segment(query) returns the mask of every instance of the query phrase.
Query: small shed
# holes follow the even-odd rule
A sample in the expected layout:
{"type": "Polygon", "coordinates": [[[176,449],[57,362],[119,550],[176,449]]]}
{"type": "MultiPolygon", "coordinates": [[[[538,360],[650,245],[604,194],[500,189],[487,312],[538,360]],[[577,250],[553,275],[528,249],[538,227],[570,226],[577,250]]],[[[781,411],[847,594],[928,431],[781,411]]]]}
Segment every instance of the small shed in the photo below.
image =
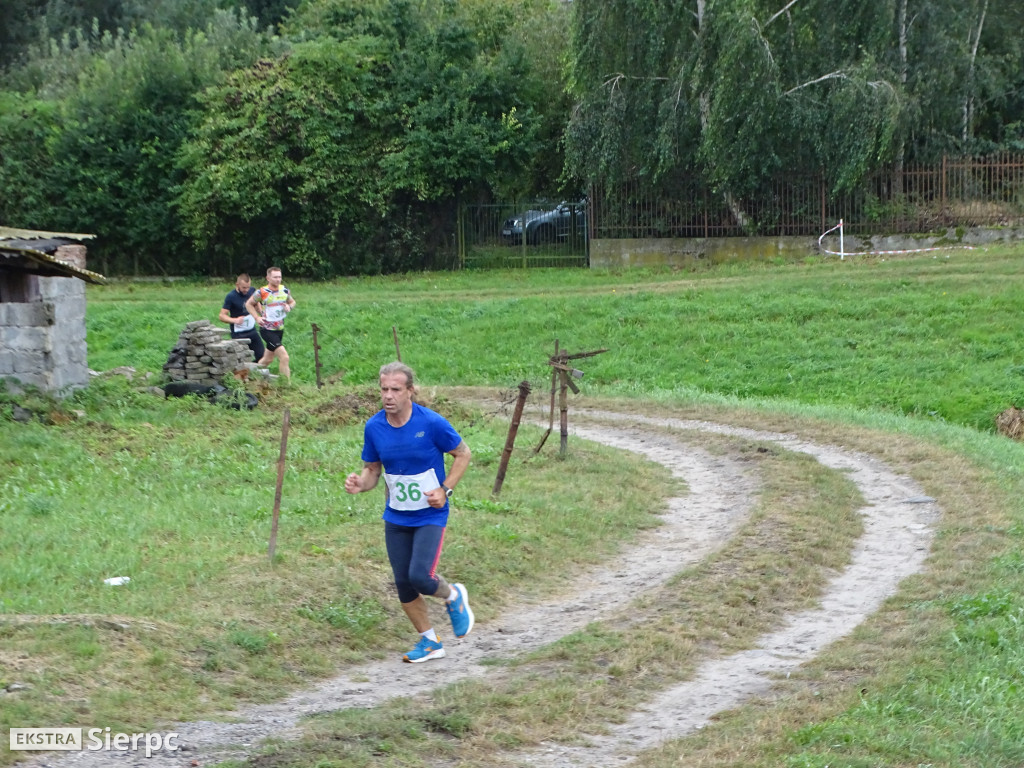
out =
{"type": "Polygon", "coordinates": [[[86,247],[83,242],[92,239],[93,235],[18,229],[0,226],[0,378],[6,381],[9,388],[17,390],[30,386],[58,395],[88,384],[85,312],[86,308],[85,283],[102,284],[106,282],[104,276],[86,269],[86,247]]]}

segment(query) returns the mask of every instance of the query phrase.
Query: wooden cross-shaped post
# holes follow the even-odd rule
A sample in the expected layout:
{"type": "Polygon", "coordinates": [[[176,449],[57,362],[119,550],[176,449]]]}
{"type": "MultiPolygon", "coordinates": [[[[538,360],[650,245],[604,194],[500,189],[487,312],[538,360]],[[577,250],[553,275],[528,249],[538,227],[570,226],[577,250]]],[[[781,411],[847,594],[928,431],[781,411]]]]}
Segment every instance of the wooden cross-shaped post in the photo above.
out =
{"type": "Polygon", "coordinates": [[[602,349],[579,353],[571,354],[559,350],[559,343],[556,339],[555,346],[555,354],[549,358],[548,363],[552,368],[551,413],[548,429],[533,454],[538,453],[553,428],[556,387],[556,381],[559,385],[560,427],[560,455],[565,455],[567,451],[568,431],[568,406],[567,391],[571,389],[575,395],[580,391],[572,379],[583,379],[584,372],[571,366],[568,361],[595,356],[609,350],[602,349]]]}

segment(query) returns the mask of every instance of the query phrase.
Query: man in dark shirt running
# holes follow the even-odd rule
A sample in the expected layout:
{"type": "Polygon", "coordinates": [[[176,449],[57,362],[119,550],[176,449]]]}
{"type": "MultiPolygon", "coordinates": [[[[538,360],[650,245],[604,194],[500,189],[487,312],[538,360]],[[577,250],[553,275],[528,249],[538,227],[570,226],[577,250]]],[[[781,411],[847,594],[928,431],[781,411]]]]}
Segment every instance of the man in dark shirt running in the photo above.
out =
{"type": "Polygon", "coordinates": [[[246,302],[256,291],[251,285],[250,276],[246,273],[242,273],[236,278],[235,287],[225,298],[218,320],[231,326],[231,338],[247,340],[254,356],[254,362],[258,362],[263,357],[265,350],[263,341],[259,334],[255,320],[250,314],[246,306],[246,302]]]}

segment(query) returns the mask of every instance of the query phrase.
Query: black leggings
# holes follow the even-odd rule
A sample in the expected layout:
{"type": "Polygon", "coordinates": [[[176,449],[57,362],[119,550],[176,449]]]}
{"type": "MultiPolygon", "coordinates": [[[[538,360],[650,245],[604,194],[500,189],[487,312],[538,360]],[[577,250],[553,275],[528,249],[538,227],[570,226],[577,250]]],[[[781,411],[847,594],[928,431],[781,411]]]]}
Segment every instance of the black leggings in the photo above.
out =
{"type": "Polygon", "coordinates": [[[415,527],[404,526],[385,521],[385,543],[400,602],[405,603],[413,601],[420,595],[434,595],[439,587],[440,580],[435,573],[440,558],[446,527],[431,525],[415,527]]]}

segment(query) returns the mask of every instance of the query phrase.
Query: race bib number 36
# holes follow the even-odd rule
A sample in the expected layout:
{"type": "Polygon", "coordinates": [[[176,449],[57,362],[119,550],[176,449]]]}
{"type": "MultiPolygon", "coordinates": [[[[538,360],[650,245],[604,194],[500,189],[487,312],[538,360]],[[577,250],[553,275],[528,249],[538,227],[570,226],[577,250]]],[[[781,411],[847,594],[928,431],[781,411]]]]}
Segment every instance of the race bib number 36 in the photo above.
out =
{"type": "Polygon", "coordinates": [[[435,472],[432,468],[427,471],[416,475],[401,475],[384,473],[384,478],[388,489],[389,497],[388,505],[394,510],[403,511],[415,511],[429,507],[426,494],[440,486],[435,472]]]}

